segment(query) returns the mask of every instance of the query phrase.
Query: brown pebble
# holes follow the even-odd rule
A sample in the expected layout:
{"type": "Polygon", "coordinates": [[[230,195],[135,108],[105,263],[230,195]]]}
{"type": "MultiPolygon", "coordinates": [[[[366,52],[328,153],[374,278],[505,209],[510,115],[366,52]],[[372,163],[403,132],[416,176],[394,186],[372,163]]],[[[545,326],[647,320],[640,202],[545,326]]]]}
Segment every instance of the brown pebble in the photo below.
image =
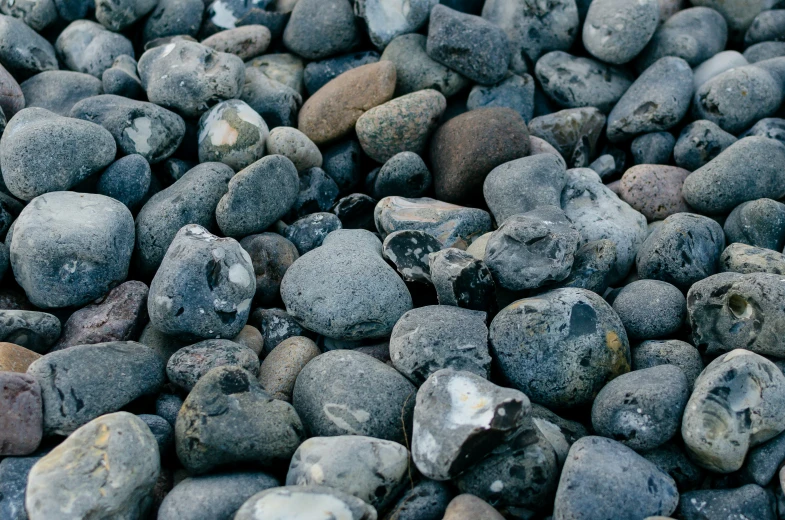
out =
{"type": "Polygon", "coordinates": [[[495,509],[486,502],[476,496],[469,494],[462,494],[455,497],[449,504],[442,520],[504,520],[504,517],[495,509]]]}
{"type": "Polygon", "coordinates": [[[30,364],[42,356],[37,353],[12,343],[0,342],[0,372],[4,371],[11,372],[25,373],[30,364]]]}
{"type": "Polygon", "coordinates": [[[605,185],[609,189],[618,196],[620,196],[620,180],[616,180],[605,185]]]}
{"type": "Polygon", "coordinates": [[[217,51],[235,54],[245,61],[264,53],[271,41],[271,33],[269,29],[262,25],[246,25],[239,27],[219,32],[214,34],[202,41],[202,44],[217,51]]]}
{"type": "Polygon", "coordinates": [[[40,386],[35,378],[26,374],[11,372],[0,372],[0,456],[18,456],[30,454],[38,448],[43,434],[43,411],[40,386]]]}
{"type": "Polygon", "coordinates": [[[5,115],[7,120],[10,120],[17,112],[25,107],[25,99],[20,86],[10,73],[0,64],[0,107],[5,115]]]}
{"type": "Polygon", "coordinates": [[[270,352],[261,365],[259,372],[259,382],[273,398],[291,402],[293,390],[297,376],[307,363],[321,353],[319,349],[313,341],[303,336],[294,336],[283,341],[270,352]]]}
{"type": "Polygon", "coordinates": [[[436,197],[440,201],[456,203],[470,202],[482,199],[483,183],[489,172],[498,165],[526,156],[530,150],[529,133],[525,122],[519,113],[509,108],[495,107],[472,110],[450,120],[437,129],[431,142],[430,152],[436,197]]]}
{"type": "Polygon", "coordinates": [[[352,69],[340,75],[325,85],[305,102],[299,113],[298,129],[308,136],[315,144],[320,145],[340,138],[348,134],[353,130],[358,119],[367,111],[390,100],[394,92],[396,80],[396,68],[390,61],[380,61],[352,69]]]}
{"type": "Polygon", "coordinates": [[[231,340],[249,348],[255,352],[258,357],[263,351],[264,340],[263,337],[258,329],[250,325],[247,325],[231,340]]]}
{"type": "Polygon", "coordinates": [[[671,215],[676,213],[693,211],[682,196],[682,186],[686,177],[691,173],[687,170],[673,166],[644,164],[634,166],[627,170],[622,177],[620,183],[619,196],[632,207],[644,215],[649,221],[662,220],[671,215]]]}

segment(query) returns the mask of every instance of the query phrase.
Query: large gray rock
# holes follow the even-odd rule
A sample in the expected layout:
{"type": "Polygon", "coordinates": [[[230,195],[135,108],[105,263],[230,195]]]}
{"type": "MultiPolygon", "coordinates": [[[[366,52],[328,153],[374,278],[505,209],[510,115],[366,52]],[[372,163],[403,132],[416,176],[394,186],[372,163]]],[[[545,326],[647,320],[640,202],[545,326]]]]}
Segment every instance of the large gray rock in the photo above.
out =
{"type": "Polygon", "coordinates": [[[771,199],[763,198],[740,204],[729,214],[723,226],[728,244],[739,243],[780,252],[785,246],[785,204],[771,199]]]}
{"type": "Polygon", "coordinates": [[[54,0],[6,0],[0,4],[0,10],[3,14],[15,17],[19,19],[36,31],[41,31],[58,19],[58,12],[54,0]]]}
{"type": "Polygon", "coordinates": [[[381,244],[375,236],[364,230],[337,230],[328,235],[321,246],[303,255],[293,263],[284,276],[281,286],[281,295],[288,312],[309,329],[329,337],[341,339],[361,339],[383,337],[388,335],[401,315],[412,307],[411,296],[404,283],[381,256],[381,244]]]}
{"type": "Polygon", "coordinates": [[[151,349],[136,342],[111,342],[92,345],[75,346],[64,350],[50,353],[32,363],[28,368],[27,373],[37,378],[41,386],[41,393],[44,405],[44,429],[47,434],[69,435],[79,427],[104,414],[114,412],[141,396],[156,393],[165,382],[164,361],[151,349]]]}
{"type": "Polygon", "coordinates": [[[15,278],[35,306],[46,308],[83,305],[104,295],[114,286],[124,281],[127,275],[133,249],[134,232],[132,215],[125,205],[113,199],[100,195],[65,192],[54,192],[37,197],[22,211],[15,223],[10,248],[10,259],[15,278]]]}
{"type": "Polygon", "coordinates": [[[736,141],[736,137],[722,129],[713,122],[705,120],[698,120],[687,125],[681,132],[673,150],[673,155],[675,163],[682,168],[693,171],[705,165],[736,141]]]}
{"type": "Polygon", "coordinates": [[[741,468],[749,449],[774,437],[785,430],[785,376],[772,362],[761,356],[747,350],[737,349],[721,356],[708,365],[696,382],[694,390],[686,406],[681,429],[685,444],[693,459],[700,466],[719,473],[730,473],[741,468]]]}
{"type": "Polygon", "coordinates": [[[188,338],[234,338],[245,325],[248,319],[252,299],[255,293],[255,278],[251,260],[247,252],[234,239],[217,237],[198,225],[185,225],[176,235],[151,283],[148,301],[148,311],[152,325],[163,333],[188,338]]]}
{"type": "Polygon", "coordinates": [[[76,518],[111,518],[119,520],[134,520],[145,517],[153,504],[152,492],[160,473],[159,449],[155,438],[145,423],[137,417],[126,412],[118,412],[97,418],[77,430],[34,465],[29,475],[25,503],[30,520],[68,520],[76,518]]]}
{"type": "Polygon", "coordinates": [[[25,201],[29,201],[44,193],[67,190],[106,167],[114,160],[117,147],[110,133],[95,123],[62,117],[42,108],[28,108],[20,111],[9,121],[0,141],[0,158],[3,180],[11,194],[25,201]]]}
{"type": "Polygon", "coordinates": [[[257,494],[250,498],[238,511],[233,520],[289,520],[303,515],[308,516],[317,511],[324,515],[323,518],[334,518],[344,520],[374,520],[378,517],[375,508],[353,496],[326,486],[285,486],[271,489],[257,494]]]}
{"type": "Polygon", "coordinates": [[[97,20],[108,29],[114,31],[121,31],[139,20],[155,8],[157,4],[157,0],[95,0],[95,15],[97,20]]]}
{"type": "Polygon", "coordinates": [[[61,116],[69,116],[72,108],[77,102],[90,97],[104,94],[101,80],[88,74],[64,70],[50,70],[37,74],[21,83],[20,87],[24,95],[25,107],[30,108],[43,108],[61,116]]]}
{"type": "Polygon", "coordinates": [[[619,316],[630,338],[640,340],[671,336],[677,333],[685,321],[687,310],[685,297],[678,288],[668,283],[656,280],[637,280],[625,286],[615,297],[612,304],[613,309],[619,316]]]}
{"type": "Polygon", "coordinates": [[[76,20],[67,26],[60,34],[55,43],[55,48],[63,64],[70,70],[89,74],[101,79],[104,71],[110,68],[115,59],[123,54],[135,58],[133,45],[131,41],[121,34],[108,30],[101,24],[88,20],[76,20]]]}
{"type": "Polygon", "coordinates": [[[59,69],[54,47],[43,37],[22,21],[12,16],[0,15],[0,62],[18,79],[25,79],[40,72],[59,69]]]}
{"type": "Polygon", "coordinates": [[[283,34],[283,43],[291,51],[305,58],[313,60],[322,58],[348,51],[359,43],[360,33],[352,7],[352,3],[348,0],[298,0],[293,10],[283,34]]]}
{"type": "Polygon", "coordinates": [[[626,0],[594,0],[589,7],[583,27],[582,37],[585,48],[594,56],[608,63],[617,64],[627,63],[642,51],[653,35],[660,21],[659,4],[657,0],[640,0],[633,2],[626,0]]]}

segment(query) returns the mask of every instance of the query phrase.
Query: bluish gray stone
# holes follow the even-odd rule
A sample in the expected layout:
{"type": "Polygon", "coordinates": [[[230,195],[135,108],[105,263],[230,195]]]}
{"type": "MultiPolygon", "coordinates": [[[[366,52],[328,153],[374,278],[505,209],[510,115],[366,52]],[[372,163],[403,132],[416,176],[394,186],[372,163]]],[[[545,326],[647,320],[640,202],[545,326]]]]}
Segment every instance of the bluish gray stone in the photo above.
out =
{"type": "Polygon", "coordinates": [[[49,70],[35,75],[20,84],[25,100],[25,107],[30,108],[42,108],[62,116],[69,116],[72,108],[77,102],[90,97],[103,94],[102,81],[88,74],[61,70],[49,70]]]}
{"type": "Polygon", "coordinates": [[[396,196],[417,198],[424,195],[432,183],[431,173],[422,158],[416,153],[409,151],[405,151],[396,154],[386,161],[373,179],[371,194],[374,198],[381,199],[388,196],[396,196]]]}
{"type": "Polygon", "coordinates": [[[307,215],[297,220],[287,227],[284,233],[285,237],[295,246],[298,253],[302,255],[316,248],[321,246],[324,240],[329,233],[342,228],[342,224],[339,218],[333,213],[318,212],[307,215]]]}
{"type": "Polygon", "coordinates": [[[112,66],[104,71],[101,77],[103,93],[117,95],[132,99],[139,99],[144,98],[145,94],[139,77],[137,73],[137,62],[131,56],[125,55],[121,55],[116,58],[112,64],[112,66]]]}
{"type": "Polygon", "coordinates": [[[489,269],[483,262],[467,252],[456,248],[445,248],[428,255],[430,276],[440,305],[447,305],[485,312],[491,312],[495,305],[495,289],[493,277],[489,269]]]}
{"type": "Polygon", "coordinates": [[[439,3],[438,0],[414,0],[406,4],[392,4],[383,0],[359,0],[354,4],[355,14],[364,20],[370,40],[378,49],[384,49],[395,37],[403,34],[415,32],[423,26],[427,20],[433,6],[439,3]]]}
{"type": "Polygon", "coordinates": [[[286,222],[290,222],[312,213],[329,211],[338,196],[339,190],[337,185],[321,168],[313,167],[299,173],[299,190],[294,201],[285,217],[286,222]]]}
{"type": "Polygon", "coordinates": [[[0,341],[14,344],[41,354],[47,352],[60,336],[61,326],[59,319],[51,314],[36,311],[16,310],[0,310],[0,341]]]}
{"type": "Polygon", "coordinates": [[[744,37],[744,43],[747,48],[756,43],[767,41],[785,41],[785,9],[779,9],[763,10],[755,17],[747,30],[744,37]]]}
{"type": "Polygon", "coordinates": [[[256,67],[246,67],[245,82],[238,97],[256,111],[264,120],[270,128],[282,126],[289,127],[296,127],[299,110],[303,102],[301,94],[289,86],[267,76],[263,71],[256,67]]]}
{"type": "Polygon", "coordinates": [[[785,274],[785,255],[776,251],[761,248],[739,243],[732,243],[723,252],[720,258],[720,272],[734,272],[745,274],[758,272],[778,274],[785,274]]]}
{"type": "Polygon", "coordinates": [[[180,349],[169,358],[166,368],[167,376],[170,382],[189,392],[201,378],[211,370],[219,366],[236,366],[244,369],[254,375],[258,375],[259,365],[258,356],[249,348],[229,340],[215,339],[208,339],[180,349]]]}
{"type": "Polygon", "coordinates": [[[748,517],[763,520],[774,520],[778,517],[774,498],[771,492],[755,484],[750,484],[734,489],[712,489],[691,491],[683,494],[678,513],[684,520],[698,520],[717,517],[732,518],[748,517]]]}
{"type": "Polygon", "coordinates": [[[680,290],[671,284],[657,280],[637,280],[625,286],[615,297],[612,306],[622,321],[629,337],[633,339],[644,340],[671,336],[677,333],[686,318],[686,299],[680,290]]]}
{"type": "Polygon", "coordinates": [[[0,15],[0,61],[16,79],[26,79],[33,75],[45,71],[58,70],[58,63],[54,48],[50,43],[22,21],[12,16],[0,15]]]}
{"type": "Polygon", "coordinates": [[[677,165],[685,169],[692,171],[699,169],[712,160],[723,151],[737,141],[736,137],[722,129],[713,122],[706,120],[697,120],[684,127],[673,149],[674,160],[677,165]]]}
{"type": "Polygon", "coordinates": [[[635,164],[668,164],[670,160],[676,141],[672,134],[668,132],[654,132],[641,135],[634,139],[631,144],[631,151],[634,158],[635,164]]]}
{"type": "Polygon", "coordinates": [[[527,123],[531,120],[534,113],[534,106],[535,86],[533,78],[528,74],[519,75],[513,74],[494,85],[487,86],[481,85],[475,85],[470,92],[467,101],[467,109],[472,110],[487,107],[508,107],[518,112],[527,123]]]}
{"type": "Polygon", "coordinates": [[[379,54],[374,51],[363,51],[309,63],[305,68],[303,72],[303,79],[305,88],[308,94],[312,95],[323,86],[339,75],[347,71],[360,66],[379,61],[379,54]]]}
{"type": "Polygon", "coordinates": [[[728,243],[740,243],[781,252],[785,244],[785,204],[766,198],[745,202],[733,209],[725,221],[724,228],[728,243]]]}
{"type": "Polygon", "coordinates": [[[198,34],[203,17],[205,5],[203,0],[159,0],[156,7],[146,20],[142,34],[142,41],[147,43],[158,38],[176,35],[186,35],[194,37],[198,34]]]}
{"type": "Polygon", "coordinates": [[[305,58],[313,60],[323,58],[351,50],[355,46],[359,43],[360,32],[355,19],[352,5],[349,0],[298,0],[283,33],[283,43],[291,51],[305,58]]]}
{"type": "Polygon", "coordinates": [[[132,210],[136,210],[149,189],[151,181],[151,167],[145,158],[138,154],[132,154],[121,158],[114,162],[101,174],[97,187],[98,193],[118,200],[132,210]]]}
{"type": "Polygon", "coordinates": [[[89,74],[101,78],[104,71],[109,68],[118,56],[127,55],[134,58],[134,49],[130,40],[124,36],[106,29],[103,25],[89,20],[76,20],[62,31],[55,42],[55,48],[63,64],[70,70],[89,74]]]}
{"type": "Polygon", "coordinates": [[[12,16],[19,19],[36,31],[41,31],[53,23],[58,20],[58,12],[54,0],[5,0],[0,5],[0,10],[5,15],[12,16]]]}
{"type": "MultiPolygon", "coordinates": [[[[269,133],[267,125],[260,115],[244,102],[234,99],[219,103],[203,114],[199,121],[198,138],[198,150],[200,162],[214,161],[226,164],[238,171],[250,165],[264,156],[269,133]]],[[[273,150],[269,153],[279,153],[273,150]]]]}
{"type": "Polygon", "coordinates": [[[280,299],[280,284],[285,272],[299,256],[296,246],[286,238],[274,233],[263,233],[247,236],[240,241],[240,245],[251,257],[256,279],[256,293],[254,299],[257,304],[266,306],[276,304],[280,299]]]}
{"type": "Polygon", "coordinates": [[[632,349],[632,369],[637,370],[646,369],[651,367],[670,364],[679,367],[686,376],[689,390],[691,392],[695,381],[705,367],[700,352],[693,346],[686,342],[678,340],[649,340],[641,343],[632,349]]]}
{"type": "Polygon", "coordinates": [[[659,4],[657,0],[641,0],[634,2],[623,0],[594,0],[589,7],[583,27],[583,43],[588,52],[600,60],[613,64],[623,64],[629,62],[641,52],[654,34],[660,21],[659,4]]]}
{"type": "Polygon", "coordinates": [[[6,520],[29,520],[25,506],[25,494],[29,472],[35,463],[43,456],[41,454],[24,457],[8,457],[0,461],[0,515],[6,520]]]}

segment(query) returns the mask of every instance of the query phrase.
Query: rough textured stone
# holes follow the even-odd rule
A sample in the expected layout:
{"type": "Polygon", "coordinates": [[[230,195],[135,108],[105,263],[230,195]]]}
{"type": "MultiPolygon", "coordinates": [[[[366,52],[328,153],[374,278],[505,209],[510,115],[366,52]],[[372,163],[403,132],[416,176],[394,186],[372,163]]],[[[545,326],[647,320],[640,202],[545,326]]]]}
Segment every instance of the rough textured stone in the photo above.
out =
{"type": "Polygon", "coordinates": [[[589,166],[596,153],[596,145],[606,121],[605,116],[597,109],[593,107],[567,109],[534,118],[530,122],[528,127],[531,134],[544,140],[553,146],[566,161],[568,166],[577,168],[589,166]]]}
{"type": "Polygon", "coordinates": [[[684,520],[697,520],[716,517],[733,518],[751,517],[762,520],[773,520],[777,517],[774,499],[769,491],[754,484],[749,484],[740,488],[732,489],[700,490],[683,493],[678,513],[684,520]]]}
{"type": "Polygon", "coordinates": [[[619,197],[632,207],[644,215],[649,221],[662,220],[675,213],[689,212],[690,208],[682,194],[682,186],[690,171],[681,168],[663,165],[641,164],[632,167],[625,172],[621,180],[619,197]]]}
{"type": "Polygon", "coordinates": [[[679,340],[647,340],[632,349],[632,369],[640,370],[662,365],[674,365],[681,369],[687,379],[688,387],[691,393],[695,381],[705,367],[699,351],[690,344],[679,340]]]}
{"type": "Polygon", "coordinates": [[[166,368],[167,376],[170,382],[189,392],[190,392],[199,380],[212,369],[221,366],[230,366],[243,368],[254,376],[258,374],[259,366],[258,355],[249,348],[228,340],[215,339],[202,341],[180,349],[169,358],[166,368]]]}
{"type": "Polygon", "coordinates": [[[19,79],[26,79],[35,74],[45,71],[58,70],[58,64],[54,47],[44,38],[22,21],[12,16],[0,15],[0,58],[5,68],[19,79]]]}
{"type": "Polygon", "coordinates": [[[36,361],[42,356],[35,352],[11,343],[4,342],[0,342],[0,372],[13,372],[24,373],[32,362],[36,361]]]}
{"type": "Polygon", "coordinates": [[[785,274],[785,255],[772,250],[760,248],[739,243],[732,243],[725,249],[720,257],[719,272],[735,272],[743,274],[753,273],[757,272],[779,274],[785,274]]]}
{"type": "Polygon", "coordinates": [[[25,496],[29,472],[35,463],[40,460],[41,454],[27,457],[9,457],[0,462],[0,493],[2,497],[0,501],[0,514],[4,519],[13,520],[29,520],[25,506],[25,496]]]}
{"type": "Polygon", "coordinates": [[[476,496],[469,494],[460,494],[450,501],[444,513],[443,520],[468,520],[474,518],[482,518],[486,520],[503,520],[503,516],[499,512],[486,502],[476,496]]]}
{"type": "Polygon", "coordinates": [[[614,299],[612,305],[624,325],[629,337],[633,339],[651,339],[670,336],[676,334],[685,320],[687,309],[685,297],[679,289],[668,283],[656,280],[638,280],[632,282],[621,289],[614,299]]]}
{"type": "Polygon", "coordinates": [[[222,31],[212,35],[202,41],[203,45],[210,47],[220,52],[225,52],[235,54],[245,61],[261,54],[266,50],[270,43],[271,38],[271,34],[269,29],[263,25],[244,25],[244,26],[222,31]]]}
{"type": "Polygon", "coordinates": [[[240,242],[241,247],[248,253],[251,259],[256,279],[256,292],[254,298],[256,304],[266,306],[274,304],[280,300],[280,284],[285,273],[295,260],[300,257],[294,244],[285,238],[275,233],[262,233],[257,235],[250,235],[244,238],[240,242]]]}
{"type": "Polygon", "coordinates": [[[494,293],[495,289],[492,274],[485,264],[470,254],[457,248],[447,248],[434,253],[429,254],[429,268],[432,282],[436,290],[438,300],[441,305],[449,305],[484,312],[490,312],[494,306],[494,293]]]}
{"type": "Polygon", "coordinates": [[[15,310],[0,310],[0,341],[12,343],[38,353],[43,353],[47,352],[60,335],[61,330],[60,321],[51,314],[33,311],[15,310]]]}
{"type": "Polygon", "coordinates": [[[41,388],[35,377],[22,373],[2,371],[0,375],[0,457],[28,455],[37,449],[43,435],[43,414],[41,388]]]}

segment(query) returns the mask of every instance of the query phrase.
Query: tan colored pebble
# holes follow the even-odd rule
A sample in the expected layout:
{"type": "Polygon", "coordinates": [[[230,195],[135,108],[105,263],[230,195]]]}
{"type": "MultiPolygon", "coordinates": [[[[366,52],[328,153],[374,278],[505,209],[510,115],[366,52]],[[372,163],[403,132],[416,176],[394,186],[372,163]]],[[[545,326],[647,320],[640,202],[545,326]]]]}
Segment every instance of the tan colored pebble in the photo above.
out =
{"type": "Polygon", "coordinates": [[[270,352],[261,365],[259,372],[259,382],[273,398],[291,402],[292,394],[297,376],[307,363],[321,353],[319,349],[311,339],[301,336],[294,336],[283,341],[270,352]]]}
{"type": "Polygon", "coordinates": [[[30,364],[41,357],[41,355],[18,345],[12,343],[0,342],[0,372],[4,371],[13,372],[25,373],[30,364]]]}
{"type": "Polygon", "coordinates": [[[443,520],[504,520],[504,517],[495,509],[486,502],[476,496],[469,494],[462,494],[455,497],[449,504],[445,512],[443,520]]]}
{"type": "Polygon", "coordinates": [[[264,339],[260,331],[256,328],[250,325],[246,325],[233,339],[232,341],[247,347],[254,351],[257,355],[257,356],[261,354],[264,346],[264,339]]]}
{"type": "Polygon", "coordinates": [[[358,119],[367,111],[390,100],[394,92],[396,80],[396,70],[391,61],[380,61],[355,68],[340,75],[325,85],[306,101],[299,112],[298,129],[308,136],[318,146],[340,138],[353,131],[358,119]]]}
{"type": "Polygon", "coordinates": [[[271,34],[269,29],[262,25],[247,25],[216,33],[202,41],[202,44],[215,50],[221,52],[225,52],[235,54],[245,61],[261,54],[268,48],[271,40],[271,34]]]}
{"type": "Polygon", "coordinates": [[[643,164],[631,167],[622,176],[619,186],[619,197],[645,216],[650,221],[664,219],[672,214],[692,211],[682,195],[682,186],[690,171],[673,166],[643,164]]]}

